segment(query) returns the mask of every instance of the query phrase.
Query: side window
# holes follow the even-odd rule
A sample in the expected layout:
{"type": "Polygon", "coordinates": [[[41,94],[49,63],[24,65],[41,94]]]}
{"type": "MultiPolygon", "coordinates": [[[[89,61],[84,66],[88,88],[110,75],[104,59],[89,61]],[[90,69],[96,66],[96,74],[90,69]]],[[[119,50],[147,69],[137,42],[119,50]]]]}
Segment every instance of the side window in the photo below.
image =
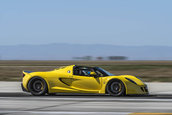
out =
{"type": "Polygon", "coordinates": [[[74,69],[73,74],[75,75],[79,75],[80,73],[79,69],[74,69]]]}
{"type": "Polygon", "coordinates": [[[84,70],[81,70],[81,76],[90,76],[91,70],[86,69],[82,69],[84,70]]]}
{"type": "Polygon", "coordinates": [[[83,68],[75,68],[73,73],[75,74],[73,75],[84,76],[89,76],[90,78],[90,73],[93,71],[95,71],[87,68],[81,69],[83,68]]]}
{"type": "Polygon", "coordinates": [[[95,70],[96,74],[100,77],[103,77],[104,76],[103,73],[99,72],[101,71],[95,70]]]}

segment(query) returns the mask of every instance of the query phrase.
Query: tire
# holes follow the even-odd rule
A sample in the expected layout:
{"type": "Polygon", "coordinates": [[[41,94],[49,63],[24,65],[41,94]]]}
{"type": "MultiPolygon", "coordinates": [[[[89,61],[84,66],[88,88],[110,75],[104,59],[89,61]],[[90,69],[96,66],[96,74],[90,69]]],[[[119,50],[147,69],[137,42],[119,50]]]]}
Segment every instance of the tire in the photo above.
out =
{"type": "Polygon", "coordinates": [[[125,87],[122,81],[118,80],[114,80],[116,79],[112,80],[107,84],[107,85],[106,89],[107,93],[113,96],[121,96],[125,95],[125,87]]]}
{"type": "Polygon", "coordinates": [[[48,91],[48,89],[46,81],[42,78],[38,77],[35,77],[31,79],[28,84],[28,89],[31,93],[32,95],[36,96],[40,96],[45,95],[48,91]]]}

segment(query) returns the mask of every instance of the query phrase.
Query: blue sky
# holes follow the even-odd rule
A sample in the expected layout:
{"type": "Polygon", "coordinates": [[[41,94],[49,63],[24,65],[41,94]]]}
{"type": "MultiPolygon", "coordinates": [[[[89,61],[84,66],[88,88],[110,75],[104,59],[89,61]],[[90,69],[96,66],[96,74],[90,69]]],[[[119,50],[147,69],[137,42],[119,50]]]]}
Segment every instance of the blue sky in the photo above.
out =
{"type": "Polygon", "coordinates": [[[79,44],[103,44],[124,45],[128,45],[130,46],[135,45],[139,46],[142,45],[153,45],[172,46],[172,0],[105,0],[42,0],[0,0],[0,45],[32,44],[64,43],[79,44]]]}

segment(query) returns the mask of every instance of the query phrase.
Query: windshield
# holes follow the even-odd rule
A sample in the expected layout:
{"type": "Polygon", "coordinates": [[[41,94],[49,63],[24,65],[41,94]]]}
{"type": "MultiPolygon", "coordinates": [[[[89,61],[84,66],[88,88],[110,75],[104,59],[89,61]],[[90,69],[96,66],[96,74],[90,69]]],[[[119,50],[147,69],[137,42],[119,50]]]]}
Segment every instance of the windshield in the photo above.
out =
{"type": "Polygon", "coordinates": [[[113,76],[115,75],[101,68],[97,67],[95,68],[106,76],[113,76]]]}

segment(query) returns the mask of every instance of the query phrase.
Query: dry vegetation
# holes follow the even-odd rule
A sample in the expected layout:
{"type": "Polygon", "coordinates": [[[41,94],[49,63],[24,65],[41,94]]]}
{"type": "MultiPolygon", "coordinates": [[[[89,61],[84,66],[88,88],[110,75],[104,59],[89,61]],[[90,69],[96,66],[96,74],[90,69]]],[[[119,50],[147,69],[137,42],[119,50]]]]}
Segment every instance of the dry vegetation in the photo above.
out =
{"type": "Polygon", "coordinates": [[[116,75],[127,74],[133,75],[137,76],[141,78],[145,81],[160,81],[167,82],[172,81],[172,61],[0,61],[0,80],[3,81],[21,81],[22,77],[22,72],[23,70],[36,71],[47,71],[52,70],[60,66],[76,64],[77,65],[97,66],[99,66],[107,70],[116,75]]]}

